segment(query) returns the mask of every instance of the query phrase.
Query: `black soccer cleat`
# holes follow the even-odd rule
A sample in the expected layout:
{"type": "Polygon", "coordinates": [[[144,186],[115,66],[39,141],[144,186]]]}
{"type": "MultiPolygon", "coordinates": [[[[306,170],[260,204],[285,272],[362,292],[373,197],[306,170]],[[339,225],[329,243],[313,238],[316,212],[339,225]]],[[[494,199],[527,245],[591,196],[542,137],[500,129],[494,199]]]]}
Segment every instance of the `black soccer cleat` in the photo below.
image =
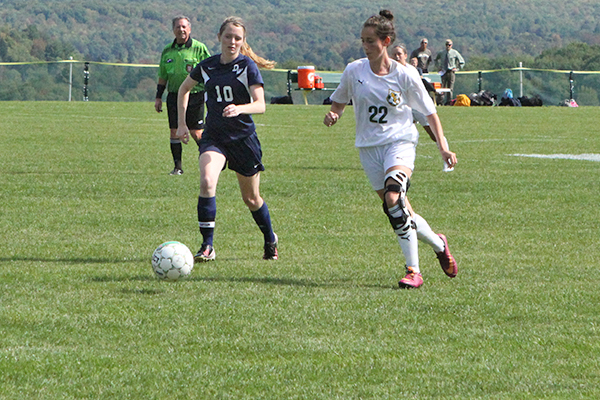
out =
{"type": "Polygon", "coordinates": [[[278,252],[277,248],[278,242],[278,238],[276,234],[274,234],[275,238],[275,242],[269,243],[267,241],[264,245],[264,252],[263,259],[266,260],[277,260],[278,258],[278,252]]]}
{"type": "Polygon", "coordinates": [[[214,261],[216,256],[215,250],[214,249],[212,245],[207,244],[203,244],[200,249],[194,257],[195,261],[198,262],[203,262],[214,261]]]}

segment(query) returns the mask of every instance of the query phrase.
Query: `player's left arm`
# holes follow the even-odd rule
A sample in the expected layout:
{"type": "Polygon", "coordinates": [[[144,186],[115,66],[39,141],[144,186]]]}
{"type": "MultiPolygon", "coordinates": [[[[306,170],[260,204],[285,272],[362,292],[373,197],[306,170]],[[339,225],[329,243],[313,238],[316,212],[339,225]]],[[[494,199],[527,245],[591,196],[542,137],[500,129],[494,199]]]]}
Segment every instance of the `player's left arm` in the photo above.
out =
{"type": "Polygon", "coordinates": [[[225,107],[223,111],[223,117],[235,117],[241,114],[261,114],[265,112],[266,106],[264,96],[264,89],[262,84],[256,84],[250,86],[250,94],[253,100],[251,103],[239,105],[231,104],[225,107]]]}
{"type": "Polygon", "coordinates": [[[442,126],[439,117],[437,113],[426,116],[429,126],[436,138],[436,143],[442,157],[444,161],[448,163],[451,168],[457,164],[457,158],[455,153],[450,151],[448,147],[447,142],[444,135],[442,126]]]}

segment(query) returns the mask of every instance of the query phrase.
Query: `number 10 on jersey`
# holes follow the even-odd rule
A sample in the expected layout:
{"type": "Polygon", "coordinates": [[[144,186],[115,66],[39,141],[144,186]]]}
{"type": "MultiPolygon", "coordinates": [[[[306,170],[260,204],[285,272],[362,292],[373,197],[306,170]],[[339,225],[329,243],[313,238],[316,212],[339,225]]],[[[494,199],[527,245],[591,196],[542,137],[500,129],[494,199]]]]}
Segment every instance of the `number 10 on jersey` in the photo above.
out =
{"type": "Polygon", "coordinates": [[[223,100],[227,102],[232,102],[233,100],[233,91],[231,87],[232,86],[224,86],[222,92],[220,86],[215,86],[216,93],[218,102],[223,102],[223,100]]]}

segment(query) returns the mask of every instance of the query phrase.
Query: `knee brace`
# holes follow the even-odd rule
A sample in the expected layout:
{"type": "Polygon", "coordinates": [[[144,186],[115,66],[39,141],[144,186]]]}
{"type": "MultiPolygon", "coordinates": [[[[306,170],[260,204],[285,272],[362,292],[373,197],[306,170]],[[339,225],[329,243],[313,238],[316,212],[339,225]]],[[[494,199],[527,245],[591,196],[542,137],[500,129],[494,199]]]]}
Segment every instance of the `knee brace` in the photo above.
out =
{"type": "Polygon", "coordinates": [[[396,216],[391,213],[386,203],[384,201],[383,206],[384,213],[387,215],[394,232],[403,239],[408,239],[408,235],[411,229],[416,229],[414,220],[408,211],[404,209],[400,209],[396,216]]]}
{"type": "Polygon", "coordinates": [[[393,170],[386,174],[385,178],[384,176],[385,193],[390,192],[396,192],[400,193],[402,198],[405,198],[408,190],[410,186],[410,180],[405,172],[398,170],[393,170]],[[391,179],[397,183],[397,185],[393,184],[387,185],[388,179],[391,179]],[[396,188],[399,184],[400,188],[396,188]],[[388,190],[389,185],[390,187],[388,190]]]}
{"type": "Polygon", "coordinates": [[[385,182],[390,178],[396,182],[392,184],[386,184],[385,191],[385,195],[389,192],[398,193],[399,195],[398,203],[390,208],[389,208],[384,199],[383,206],[384,212],[388,217],[394,231],[397,235],[406,240],[411,229],[415,229],[415,223],[410,213],[405,204],[406,193],[410,185],[410,181],[407,175],[403,172],[399,170],[394,170],[387,174],[386,173],[385,182]]]}
{"type": "MultiPolygon", "coordinates": [[[[386,194],[391,192],[399,194],[398,205],[406,214],[410,215],[406,206],[405,203],[407,192],[410,186],[410,180],[407,175],[407,174],[400,170],[393,170],[386,174],[384,181],[385,186],[384,197],[384,203],[385,201],[386,194]],[[392,179],[395,183],[388,184],[388,179],[392,179]]],[[[393,206],[390,214],[397,214],[393,206]]]]}

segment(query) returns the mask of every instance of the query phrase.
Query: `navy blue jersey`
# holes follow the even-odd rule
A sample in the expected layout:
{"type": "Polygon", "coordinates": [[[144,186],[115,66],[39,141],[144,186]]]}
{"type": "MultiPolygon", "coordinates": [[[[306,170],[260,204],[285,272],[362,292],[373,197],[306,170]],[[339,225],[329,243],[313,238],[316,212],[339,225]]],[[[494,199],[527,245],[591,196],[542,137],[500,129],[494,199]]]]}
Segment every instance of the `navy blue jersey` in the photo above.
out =
{"type": "Polygon", "coordinates": [[[255,125],[250,115],[244,114],[232,118],[222,117],[223,109],[230,104],[238,105],[251,103],[250,87],[257,84],[264,85],[263,79],[255,62],[246,56],[240,54],[233,62],[226,64],[220,64],[220,55],[218,54],[204,60],[195,67],[190,74],[191,78],[199,82],[203,82],[205,87],[207,112],[205,123],[205,129],[202,136],[217,142],[225,143],[247,137],[255,132],[255,125]]]}

